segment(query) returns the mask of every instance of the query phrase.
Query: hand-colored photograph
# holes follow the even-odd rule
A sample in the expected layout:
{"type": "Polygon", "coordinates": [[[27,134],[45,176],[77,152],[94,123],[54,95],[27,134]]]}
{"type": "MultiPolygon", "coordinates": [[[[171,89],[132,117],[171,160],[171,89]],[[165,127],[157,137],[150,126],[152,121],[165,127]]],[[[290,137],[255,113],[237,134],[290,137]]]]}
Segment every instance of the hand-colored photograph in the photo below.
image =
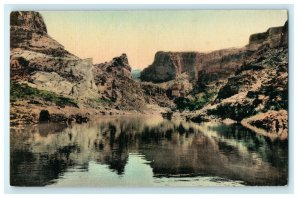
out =
{"type": "Polygon", "coordinates": [[[288,185],[288,44],[288,10],[128,10],[108,11],[11,11],[10,19],[10,185],[18,187],[42,186],[57,187],[171,187],[244,186],[284,186],[288,185]]]}

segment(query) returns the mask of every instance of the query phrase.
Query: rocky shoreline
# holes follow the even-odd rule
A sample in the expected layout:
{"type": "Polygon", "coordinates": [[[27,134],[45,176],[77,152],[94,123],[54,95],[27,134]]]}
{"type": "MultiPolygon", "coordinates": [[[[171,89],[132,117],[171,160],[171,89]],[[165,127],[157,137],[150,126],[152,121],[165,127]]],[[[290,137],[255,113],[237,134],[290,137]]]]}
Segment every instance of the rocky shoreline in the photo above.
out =
{"type": "Polygon", "coordinates": [[[97,109],[89,107],[84,107],[82,108],[66,106],[65,107],[61,107],[54,105],[43,103],[43,101],[33,100],[29,100],[27,101],[21,101],[11,104],[10,109],[10,125],[15,127],[35,124],[48,122],[49,123],[76,123],[81,124],[89,121],[95,119],[100,116],[120,116],[143,115],[151,115],[155,114],[159,115],[163,112],[167,112],[167,109],[157,106],[153,106],[149,105],[146,110],[142,111],[130,110],[120,110],[107,107],[97,109]]]}

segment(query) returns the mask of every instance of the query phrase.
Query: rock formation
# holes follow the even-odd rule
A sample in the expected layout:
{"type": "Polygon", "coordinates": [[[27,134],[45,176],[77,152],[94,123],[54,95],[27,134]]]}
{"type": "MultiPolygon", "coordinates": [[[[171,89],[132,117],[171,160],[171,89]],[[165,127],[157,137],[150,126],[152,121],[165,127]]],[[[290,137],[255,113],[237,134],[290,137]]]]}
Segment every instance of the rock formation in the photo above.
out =
{"type": "Polygon", "coordinates": [[[205,83],[213,81],[220,79],[224,79],[232,74],[242,65],[244,56],[248,54],[246,48],[236,49],[238,48],[231,48],[229,49],[219,50],[208,53],[192,52],[157,52],[155,56],[153,64],[146,68],[141,72],[141,81],[148,81],[156,83],[164,82],[176,79],[180,74],[185,73],[189,75],[191,81],[198,81],[205,84],[205,83]]]}
{"type": "MultiPolygon", "coordinates": [[[[281,116],[283,111],[287,115],[288,105],[288,58],[287,37],[288,33],[287,23],[282,27],[270,28],[267,32],[250,36],[249,48],[256,49],[252,54],[245,59],[243,65],[236,71],[234,76],[228,78],[227,82],[219,89],[216,99],[207,105],[191,119],[199,121],[207,119],[207,114],[212,118],[228,118],[246,123],[245,126],[251,126],[252,124],[259,128],[263,127],[263,131],[270,125],[269,123],[278,122],[274,119],[278,112],[281,116]],[[262,119],[259,121],[246,121],[252,115],[256,119],[262,119]],[[269,111],[273,111],[269,117],[269,111]]],[[[283,138],[287,138],[287,124],[285,124],[279,132],[277,128],[271,127],[266,132],[283,138]]],[[[287,116],[282,115],[280,123],[287,123],[287,116]]]]}
{"type": "Polygon", "coordinates": [[[200,61],[201,53],[195,52],[164,52],[160,51],[155,54],[154,63],[147,68],[145,68],[141,73],[141,80],[144,81],[150,81],[156,83],[160,82],[164,82],[175,79],[178,75],[185,72],[189,74],[192,78],[195,76],[196,72],[195,70],[197,65],[200,61]]]}
{"type": "Polygon", "coordinates": [[[245,119],[241,122],[245,127],[249,128],[258,133],[261,134],[272,137],[273,136],[278,137],[281,139],[287,139],[288,133],[288,113],[286,110],[272,111],[272,110],[265,113],[260,113],[254,116],[245,119]]]}
{"type": "Polygon", "coordinates": [[[114,58],[109,62],[93,65],[92,59],[81,59],[70,53],[60,44],[48,35],[46,26],[42,17],[38,12],[22,11],[22,12],[11,12],[10,42],[11,52],[10,56],[11,78],[13,86],[11,92],[12,96],[11,107],[12,123],[16,124],[36,122],[39,120],[39,115],[40,111],[44,110],[49,112],[49,121],[66,121],[74,118],[81,117],[85,118],[87,112],[96,113],[107,113],[113,109],[117,111],[122,110],[131,110],[142,111],[149,105],[159,105],[167,108],[172,103],[166,95],[166,90],[150,83],[140,83],[132,79],[130,66],[126,54],[114,58]],[[24,90],[24,93],[19,94],[19,90],[24,90]]]}
{"type": "Polygon", "coordinates": [[[65,50],[63,46],[49,36],[47,32],[46,26],[42,17],[38,12],[26,11],[20,12],[12,12],[10,20],[11,21],[10,34],[11,38],[10,42],[11,50],[10,60],[11,70],[11,80],[30,82],[29,85],[40,89],[54,92],[58,94],[62,94],[70,97],[83,99],[88,98],[95,98],[98,96],[92,73],[93,64],[91,59],[82,60],[65,50]]]}
{"type": "Polygon", "coordinates": [[[21,48],[27,50],[38,52],[45,54],[59,57],[60,56],[64,56],[68,55],[74,58],[69,52],[65,50],[63,46],[53,39],[47,34],[47,29],[43,19],[40,13],[31,11],[15,11],[10,13],[10,44],[11,48],[21,48]]]}
{"type": "Polygon", "coordinates": [[[141,74],[141,81],[148,81],[158,83],[176,79],[180,74],[185,73],[189,75],[191,80],[195,80],[204,85],[210,82],[221,79],[225,79],[231,75],[243,65],[247,59],[251,57],[253,53],[261,47],[268,45],[271,49],[283,45],[288,45],[287,33],[288,23],[285,23],[285,26],[270,28],[265,32],[251,35],[249,40],[249,44],[241,48],[232,48],[213,51],[208,53],[192,52],[164,52],[160,51],[155,54],[154,62],[148,67],[143,70],[141,74]]]}
{"type": "Polygon", "coordinates": [[[111,106],[118,109],[127,110],[140,110],[144,109],[146,104],[159,104],[166,107],[170,102],[166,94],[166,90],[159,87],[150,83],[141,83],[136,81],[132,78],[131,71],[126,54],[122,54],[120,57],[116,57],[112,59],[112,61],[95,65],[93,73],[97,88],[98,88],[101,98],[111,103],[111,106]]]}
{"type": "Polygon", "coordinates": [[[250,36],[249,40],[248,49],[251,50],[255,51],[256,50],[262,46],[268,46],[271,48],[279,47],[280,46],[287,45],[288,43],[288,22],[287,22],[282,26],[269,28],[266,32],[254,34],[250,36]]]}
{"type": "Polygon", "coordinates": [[[120,56],[115,58],[109,62],[93,65],[92,59],[81,59],[70,53],[60,44],[48,35],[46,25],[42,17],[38,12],[24,11],[11,13],[10,24],[10,58],[11,78],[12,86],[11,93],[13,100],[11,100],[11,123],[16,124],[38,122],[40,111],[44,110],[49,112],[50,121],[64,121],[71,120],[75,117],[85,117],[88,112],[92,114],[109,111],[112,109],[121,110],[133,110],[142,111],[147,104],[167,106],[171,103],[166,95],[166,90],[150,83],[140,83],[133,80],[131,76],[131,68],[125,53],[120,56]]]}

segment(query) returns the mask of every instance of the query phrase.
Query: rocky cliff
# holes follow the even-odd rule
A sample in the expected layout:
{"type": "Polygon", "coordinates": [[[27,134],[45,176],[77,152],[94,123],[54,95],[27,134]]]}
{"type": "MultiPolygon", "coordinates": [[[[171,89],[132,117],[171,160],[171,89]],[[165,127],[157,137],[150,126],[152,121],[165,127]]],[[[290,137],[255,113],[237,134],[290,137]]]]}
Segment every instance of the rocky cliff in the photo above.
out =
{"type": "Polygon", "coordinates": [[[119,57],[115,57],[109,62],[98,64],[96,64],[93,71],[94,75],[95,82],[100,94],[100,98],[110,103],[113,108],[125,110],[141,110],[145,109],[145,104],[157,104],[166,107],[170,105],[170,101],[166,94],[166,90],[150,83],[142,83],[135,81],[132,77],[131,72],[131,68],[128,62],[127,54],[123,54],[119,57]]]}
{"type": "Polygon", "coordinates": [[[283,26],[279,27],[270,28],[265,32],[251,35],[249,39],[249,44],[241,48],[232,48],[213,51],[208,53],[192,52],[164,52],[160,51],[155,54],[154,61],[151,65],[143,70],[141,74],[141,81],[148,81],[158,83],[176,79],[180,74],[185,73],[189,75],[191,80],[195,80],[202,84],[206,84],[210,82],[222,79],[225,79],[231,75],[236,71],[251,57],[253,53],[261,47],[268,45],[271,49],[288,43],[287,34],[287,28],[288,24],[287,23],[283,26]]]}
{"type": "Polygon", "coordinates": [[[255,51],[256,50],[263,46],[268,46],[271,48],[275,48],[281,46],[287,45],[288,43],[288,22],[287,22],[282,26],[269,28],[266,32],[254,34],[250,36],[249,40],[248,49],[251,50],[255,51]]]}
{"type": "Polygon", "coordinates": [[[65,50],[63,46],[53,39],[47,34],[47,29],[43,19],[40,13],[31,11],[15,11],[10,13],[10,44],[11,48],[21,48],[25,50],[28,50],[59,57],[60,56],[64,56],[69,55],[74,58],[69,52],[65,50]]]}
{"type": "Polygon", "coordinates": [[[88,115],[100,113],[103,114],[120,113],[121,110],[130,110],[143,111],[149,105],[160,105],[166,107],[170,105],[170,101],[166,95],[166,90],[150,83],[140,83],[133,80],[131,74],[131,69],[126,54],[113,58],[111,61],[94,65],[92,59],[81,59],[70,53],[60,44],[48,35],[46,25],[42,17],[38,12],[24,11],[20,12],[12,12],[10,20],[10,58],[11,80],[11,122],[15,124],[37,122],[41,120],[55,121],[80,120],[88,115]]]}
{"type": "Polygon", "coordinates": [[[250,36],[249,50],[253,50],[253,53],[245,58],[242,66],[236,71],[234,76],[229,77],[224,85],[219,89],[215,99],[204,107],[191,119],[195,121],[202,121],[207,119],[207,114],[211,118],[219,118],[224,119],[229,118],[240,122],[245,126],[262,134],[283,139],[287,139],[288,127],[288,115],[288,41],[287,37],[288,33],[288,25],[286,22],[283,27],[270,28],[268,31],[250,36]]]}
{"type": "Polygon", "coordinates": [[[223,79],[234,73],[243,63],[243,59],[248,53],[246,48],[237,49],[235,48],[229,48],[231,49],[226,49],[214,51],[209,53],[191,52],[157,52],[155,55],[154,62],[148,67],[144,69],[141,73],[141,81],[148,81],[156,83],[164,82],[176,79],[180,74],[184,73],[189,74],[190,80],[205,83],[217,80],[218,79],[223,79]]]}
{"type": "Polygon", "coordinates": [[[93,77],[92,70],[93,65],[91,59],[83,60],[73,55],[63,48],[64,47],[48,35],[46,26],[42,17],[38,12],[24,11],[20,12],[11,12],[10,25],[10,45],[11,49],[10,58],[11,78],[12,80],[28,82],[30,86],[43,90],[51,91],[60,94],[75,98],[93,98],[97,97],[97,92],[93,77]]]}
{"type": "Polygon", "coordinates": [[[73,118],[85,117],[88,113],[95,113],[95,111],[86,109],[88,100],[99,98],[98,91],[94,81],[92,70],[93,66],[91,59],[81,59],[70,53],[59,43],[48,35],[46,25],[40,13],[29,11],[18,11],[10,13],[10,57],[11,91],[11,123],[15,124],[30,123],[39,121],[43,112],[48,112],[47,121],[66,121],[69,117],[72,121],[73,118]]]}
{"type": "Polygon", "coordinates": [[[164,52],[160,51],[155,54],[154,62],[149,67],[144,69],[141,73],[141,77],[140,77],[142,81],[149,81],[157,83],[160,82],[165,82],[170,80],[174,80],[176,77],[182,73],[188,73],[191,78],[194,78],[197,72],[195,70],[200,61],[201,53],[195,52],[164,52]]]}

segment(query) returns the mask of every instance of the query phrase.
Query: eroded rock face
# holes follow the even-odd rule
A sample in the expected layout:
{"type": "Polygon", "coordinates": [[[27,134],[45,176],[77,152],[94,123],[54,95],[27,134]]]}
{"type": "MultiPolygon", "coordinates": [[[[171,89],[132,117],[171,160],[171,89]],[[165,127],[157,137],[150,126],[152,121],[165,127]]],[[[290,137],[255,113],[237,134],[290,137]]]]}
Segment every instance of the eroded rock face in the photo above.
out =
{"type": "Polygon", "coordinates": [[[285,26],[270,28],[266,32],[250,35],[249,44],[241,48],[231,48],[213,51],[208,53],[192,52],[157,52],[155,56],[154,61],[151,65],[143,70],[141,74],[141,81],[148,81],[158,83],[164,82],[176,79],[180,74],[185,73],[189,75],[191,80],[195,80],[198,84],[202,85],[219,80],[225,79],[232,75],[250,59],[251,59],[257,50],[267,46],[271,48],[275,48],[281,46],[288,46],[288,21],[283,25],[285,26]]]}
{"type": "Polygon", "coordinates": [[[22,28],[42,34],[46,34],[47,33],[47,29],[43,19],[40,13],[32,11],[15,11],[10,13],[10,25],[13,26],[17,26],[21,28],[22,26],[22,28]]]}
{"type": "MultiPolygon", "coordinates": [[[[230,77],[224,85],[220,88],[216,99],[198,112],[192,119],[201,121],[204,118],[219,118],[224,119],[228,118],[242,122],[255,131],[253,127],[260,128],[263,135],[278,137],[282,139],[287,139],[287,121],[288,99],[288,66],[287,29],[282,33],[282,27],[280,28],[270,28],[266,33],[267,36],[263,39],[258,35],[251,38],[253,42],[256,42],[257,48],[244,62],[242,66],[235,72],[235,76],[230,77]],[[271,40],[268,34],[272,34],[275,41],[272,45],[271,40]]],[[[287,22],[284,27],[287,28],[287,22]]]]}
{"type": "Polygon", "coordinates": [[[280,46],[289,44],[288,43],[288,22],[287,22],[283,25],[285,26],[275,27],[269,28],[266,32],[254,34],[250,36],[249,40],[249,44],[248,46],[249,50],[256,50],[260,47],[266,45],[267,45],[271,48],[274,48],[280,46]]]}
{"type": "Polygon", "coordinates": [[[187,96],[192,89],[193,89],[193,85],[190,80],[188,74],[184,73],[177,76],[178,77],[174,80],[171,80],[167,82],[161,83],[160,82],[159,86],[167,90],[167,94],[169,98],[172,98],[183,97],[187,96]]]}
{"type": "Polygon", "coordinates": [[[73,55],[63,48],[64,47],[48,35],[46,26],[42,17],[38,12],[26,11],[19,12],[11,12],[11,22],[10,32],[11,42],[10,41],[11,48],[10,60],[11,70],[11,79],[18,81],[28,81],[30,85],[39,89],[46,90],[76,98],[84,99],[87,98],[94,98],[98,97],[97,91],[92,72],[93,65],[91,59],[87,59],[83,60],[73,55]]]}
{"type": "Polygon", "coordinates": [[[195,52],[164,52],[160,51],[155,54],[154,63],[145,69],[141,72],[141,77],[140,77],[142,81],[148,81],[156,83],[163,82],[164,82],[175,79],[176,77],[182,73],[188,73],[192,80],[195,76],[196,72],[195,70],[198,63],[199,64],[201,53],[195,52]]]}
{"type": "Polygon", "coordinates": [[[129,64],[128,59],[126,54],[122,54],[121,56],[113,58],[110,62],[107,62],[94,65],[94,77],[96,81],[97,85],[102,83],[102,84],[106,82],[107,79],[105,78],[109,75],[112,77],[123,77],[131,79],[132,78],[131,73],[131,68],[129,64]]]}
{"type": "Polygon", "coordinates": [[[157,88],[153,85],[149,84],[142,84],[132,79],[131,72],[131,68],[128,62],[127,55],[123,53],[121,56],[113,58],[110,62],[98,64],[96,64],[93,70],[95,82],[99,93],[101,98],[107,101],[109,101],[114,108],[125,110],[143,110],[146,104],[156,103],[163,104],[166,106],[169,100],[166,96],[166,90],[159,88],[155,89],[157,88]]]}
{"type": "Polygon", "coordinates": [[[192,52],[157,52],[155,56],[153,64],[146,68],[141,72],[141,81],[148,81],[156,83],[164,82],[176,79],[180,74],[185,73],[189,75],[191,81],[197,81],[204,84],[208,82],[214,81],[219,79],[223,79],[234,73],[243,63],[243,58],[248,55],[248,51],[244,48],[239,49],[234,48],[219,50],[208,53],[192,52]]]}
{"type": "Polygon", "coordinates": [[[72,55],[67,51],[65,50],[63,46],[53,39],[47,34],[47,29],[43,19],[40,13],[31,11],[15,11],[10,13],[10,44],[11,48],[15,48],[30,49],[28,50],[39,52],[50,55],[61,56],[72,55]]]}
{"type": "Polygon", "coordinates": [[[78,116],[73,117],[76,113],[90,109],[87,111],[98,111],[106,113],[114,108],[115,111],[124,110],[130,110],[143,111],[144,107],[149,104],[168,106],[170,102],[164,89],[150,83],[144,84],[133,80],[131,74],[131,70],[126,53],[114,58],[109,62],[93,65],[92,59],[81,59],[70,53],[61,45],[47,34],[47,29],[42,17],[38,12],[11,12],[11,47],[10,51],[11,79],[16,83],[26,84],[38,90],[43,90],[48,91],[47,94],[55,94],[59,97],[70,98],[76,101],[76,108],[67,104],[64,108],[57,106],[55,102],[50,102],[39,95],[35,100],[40,102],[32,104],[32,98],[22,98],[11,102],[11,123],[18,124],[36,123],[39,119],[39,114],[42,108],[49,111],[50,116],[49,121],[54,122],[73,120],[77,122],[83,122],[87,120],[78,116]]]}
{"type": "Polygon", "coordinates": [[[236,70],[237,70],[242,66],[245,59],[250,55],[248,50],[245,48],[231,48],[227,49],[219,50],[204,54],[202,56],[200,64],[198,64],[196,68],[197,74],[196,78],[197,82],[200,86],[208,84],[208,83],[224,79],[226,79],[230,76],[234,74],[236,70]]]}
{"type": "Polygon", "coordinates": [[[80,59],[66,51],[63,46],[53,39],[47,34],[46,26],[42,17],[38,12],[24,11],[18,12],[12,12],[11,15],[10,38],[11,54],[10,58],[11,62],[11,78],[15,80],[23,79],[24,78],[28,80],[30,77],[31,73],[36,71],[55,72],[63,75],[66,67],[73,66],[77,63],[80,59]]]}
{"type": "MultiPolygon", "coordinates": [[[[256,55],[257,59],[241,68],[236,74],[236,76],[229,78],[227,83],[221,88],[215,101],[214,107],[208,113],[219,116],[223,118],[230,118],[238,121],[261,112],[265,112],[269,110],[275,110],[288,109],[288,61],[288,53],[287,48],[282,47],[271,49],[270,48],[264,49],[265,51],[262,56],[256,55]],[[252,66],[256,64],[256,68],[252,66]]],[[[261,53],[259,50],[257,53],[261,53]]]]}

